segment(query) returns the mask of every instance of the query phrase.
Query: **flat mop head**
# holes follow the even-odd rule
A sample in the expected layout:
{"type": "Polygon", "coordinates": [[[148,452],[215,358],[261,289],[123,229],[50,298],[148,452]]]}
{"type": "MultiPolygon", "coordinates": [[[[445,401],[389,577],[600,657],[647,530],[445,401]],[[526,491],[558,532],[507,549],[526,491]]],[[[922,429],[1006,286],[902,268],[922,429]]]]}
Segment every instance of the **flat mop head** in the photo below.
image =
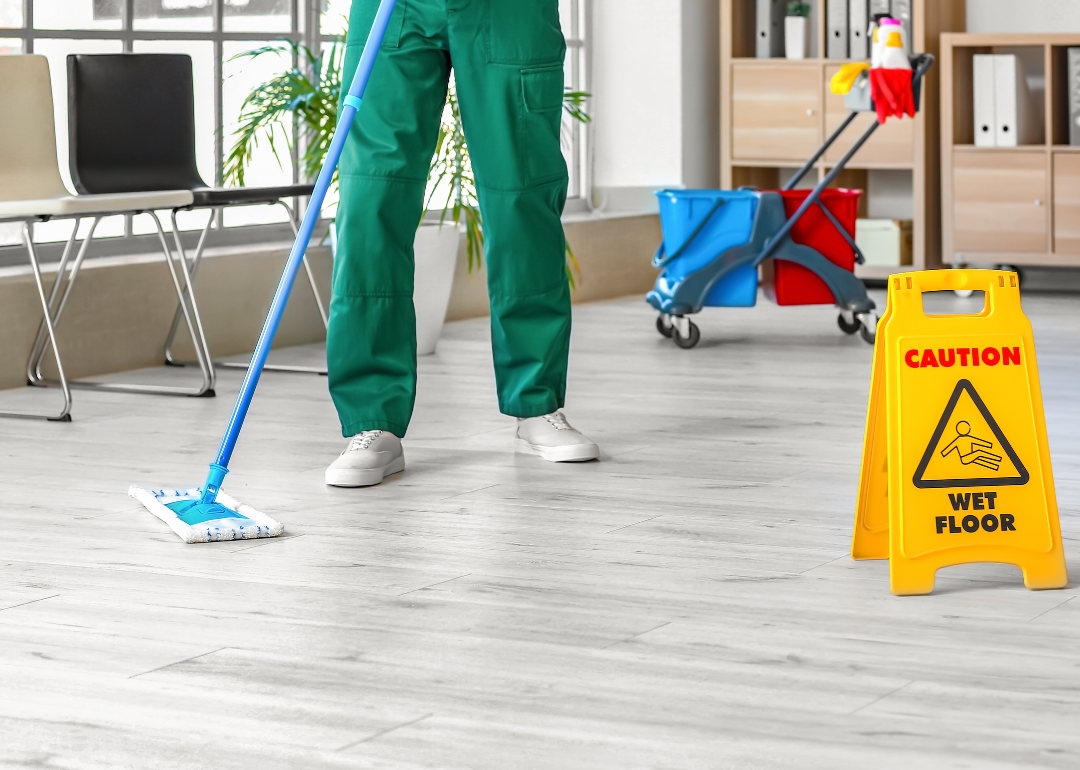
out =
{"type": "Polygon", "coordinates": [[[149,490],[133,485],[128,490],[129,496],[141,502],[151,513],[164,522],[186,543],[195,543],[276,537],[283,533],[284,525],[259,511],[219,491],[213,503],[201,503],[202,490],[197,487],[184,490],[172,489],[161,489],[149,490]]]}

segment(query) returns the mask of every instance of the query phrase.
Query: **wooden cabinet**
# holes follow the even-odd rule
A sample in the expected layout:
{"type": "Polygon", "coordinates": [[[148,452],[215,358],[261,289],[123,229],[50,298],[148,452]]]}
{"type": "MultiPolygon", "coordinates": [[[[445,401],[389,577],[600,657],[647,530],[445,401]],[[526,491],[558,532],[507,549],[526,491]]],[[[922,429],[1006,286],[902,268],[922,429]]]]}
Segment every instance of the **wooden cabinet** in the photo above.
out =
{"type": "Polygon", "coordinates": [[[1080,255],[1080,153],[1055,153],[1053,161],[1053,248],[1055,253],[1080,255]]]}
{"type": "Polygon", "coordinates": [[[1039,265],[1080,267],[1080,147],[1069,146],[1068,77],[1066,63],[1068,48],[1080,46],[1080,35],[1074,33],[1026,34],[947,34],[941,36],[941,76],[945,85],[941,90],[943,260],[956,265],[1039,265]],[[1016,147],[976,147],[973,95],[973,61],[975,55],[989,53],[1014,53],[1023,58],[1028,79],[1041,107],[1040,119],[1044,127],[1036,142],[1016,147]]]}
{"type": "MultiPolygon", "coordinates": [[[[890,119],[879,127],[859,151],[853,160],[864,167],[910,167],[914,160],[915,119],[890,119]]],[[[830,136],[850,114],[845,105],[845,96],[831,93],[829,84],[834,74],[840,70],[839,66],[829,65],[824,68],[824,117],[825,137],[830,136]]],[[[826,162],[838,162],[859,137],[876,119],[876,115],[869,113],[859,115],[824,155],[826,162]]]]}
{"type": "Polygon", "coordinates": [[[732,156],[739,159],[804,160],[813,154],[822,141],[820,111],[821,90],[816,70],[797,64],[782,64],[746,62],[733,66],[731,95],[732,107],[732,156]]]}
{"type": "Polygon", "coordinates": [[[962,252],[1031,252],[1048,250],[1048,177],[1044,152],[994,151],[955,151],[953,162],[953,233],[955,250],[962,252]]]}

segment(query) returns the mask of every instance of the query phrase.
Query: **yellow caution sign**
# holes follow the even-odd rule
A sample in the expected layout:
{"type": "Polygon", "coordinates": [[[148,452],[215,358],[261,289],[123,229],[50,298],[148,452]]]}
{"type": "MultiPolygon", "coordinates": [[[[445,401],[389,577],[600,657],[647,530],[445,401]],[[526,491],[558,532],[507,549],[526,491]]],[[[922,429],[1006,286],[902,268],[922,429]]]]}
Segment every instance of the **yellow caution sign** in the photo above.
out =
{"type": "Polygon", "coordinates": [[[895,594],[931,593],[937,569],[970,562],[1002,562],[1020,566],[1028,589],[1064,588],[1067,578],[1032,333],[1021,307],[1016,273],[982,270],[944,270],[906,273],[889,278],[888,307],[877,331],[852,553],[854,559],[890,559],[891,588],[895,594]],[[923,309],[922,292],[961,289],[984,290],[986,307],[979,314],[927,316],[923,309]]]}

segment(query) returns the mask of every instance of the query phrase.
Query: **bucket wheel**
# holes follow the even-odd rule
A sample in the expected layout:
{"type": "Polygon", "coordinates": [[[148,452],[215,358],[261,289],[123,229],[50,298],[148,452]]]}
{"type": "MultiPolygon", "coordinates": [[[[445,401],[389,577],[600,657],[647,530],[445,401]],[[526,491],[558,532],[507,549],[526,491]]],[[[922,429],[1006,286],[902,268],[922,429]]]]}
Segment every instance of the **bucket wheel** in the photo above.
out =
{"type": "Polygon", "coordinates": [[[677,346],[684,349],[689,349],[695,347],[700,340],[700,330],[690,319],[683,316],[672,316],[671,337],[677,346]]]}
{"type": "Polygon", "coordinates": [[[838,316],[837,321],[840,330],[847,335],[852,335],[858,333],[863,326],[851,311],[841,311],[838,316]]]}

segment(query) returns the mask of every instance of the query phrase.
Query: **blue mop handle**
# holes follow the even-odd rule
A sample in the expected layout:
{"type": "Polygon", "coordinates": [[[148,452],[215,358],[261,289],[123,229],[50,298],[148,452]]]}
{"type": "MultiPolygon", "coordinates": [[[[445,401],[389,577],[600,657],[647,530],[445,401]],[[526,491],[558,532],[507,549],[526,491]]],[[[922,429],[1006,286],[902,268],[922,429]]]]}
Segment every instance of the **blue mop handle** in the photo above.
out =
{"type": "Polygon", "coordinates": [[[381,0],[380,5],[355,72],[348,94],[343,99],[343,107],[337,126],[298,233],[255,350],[215,462],[210,465],[210,471],[200,500],[204,503],[214,502],[221,484],[228,469],[228,465],[287,303],[291,289],[304,257],[307,246],[320,215],[323,202],[338,164],[343,148],[370,77],[377,54],[383,40],[396,0],[381,0]]]}

